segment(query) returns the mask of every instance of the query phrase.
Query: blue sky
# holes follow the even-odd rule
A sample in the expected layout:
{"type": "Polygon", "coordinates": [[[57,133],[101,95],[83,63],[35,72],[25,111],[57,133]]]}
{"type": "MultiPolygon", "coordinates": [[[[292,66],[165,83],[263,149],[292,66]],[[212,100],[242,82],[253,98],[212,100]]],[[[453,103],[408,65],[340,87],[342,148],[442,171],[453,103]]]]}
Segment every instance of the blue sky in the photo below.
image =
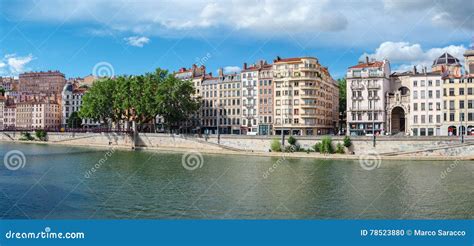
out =
{"type": "Polygon", "coordinates": [[[390,58],[393,70],[405,70],[414,65],[429,66],[434,58],[447,51],[461,59],[463,51],[473,44],[474,22],[474,5],[472,1],[455,0],[451,1],[423,0],[416,1],[374,0],[353,1],[349,0],[294,1],[268,0],[220,1],[151,1],[72,0],[68,1],[50,0],[26,0],[20,1],[0,0],[0,76],[16,76],[23,71],[61,70],[68,77],[85,76],[92,73],[95,65],[101,62],[111,63],[115,74],[138,74],[152,71],[158,66],[172,71],[201,62],[213,73],[221,66],[233,72],[245,62],[253,63],[260,59],[270,61],[277,57],[316,56],[324,66],[328,66],[334,78],[343,77],[347,67],[355,64],[366,55],[376,59],[390,58]]]}

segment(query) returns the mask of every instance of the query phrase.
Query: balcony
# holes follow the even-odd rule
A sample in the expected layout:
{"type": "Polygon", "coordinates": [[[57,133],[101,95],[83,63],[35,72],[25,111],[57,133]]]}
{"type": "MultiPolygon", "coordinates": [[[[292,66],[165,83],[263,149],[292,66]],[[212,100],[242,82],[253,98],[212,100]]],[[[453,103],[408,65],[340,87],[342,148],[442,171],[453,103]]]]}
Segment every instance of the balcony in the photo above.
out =
{"type": "Polygon", "coordinates": [[[256,107],[256,104],[250,104],[248,103],[243,105],[248,108],[256,107]]]}
{"type": "Polygon", "coordinates": [[[381,88],[380,84],[369,83],[368,86],[367,84],[368,89],[380,89],[381,88]]]}
{"type": "Polygon", "coordinates": [[[351,89],[356,90],[360,90],[364,89],[364,86],[361,84],[353,84],[352,86],[351,84],[351,89]]]}

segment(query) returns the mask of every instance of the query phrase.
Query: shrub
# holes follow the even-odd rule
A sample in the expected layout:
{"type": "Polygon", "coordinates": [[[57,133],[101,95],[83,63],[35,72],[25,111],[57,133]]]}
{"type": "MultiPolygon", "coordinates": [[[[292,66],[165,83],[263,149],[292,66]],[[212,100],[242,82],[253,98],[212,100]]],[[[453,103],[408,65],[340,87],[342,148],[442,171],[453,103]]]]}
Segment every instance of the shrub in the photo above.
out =
{"type": "Polygon", "coordinates": [[[343,142],[344,144],[343,145],[348,148],[352,145],[352,144],[351,140],[349,136],[345,136],[343,142]]]}
{"type": "Polygon", "coordinates": [[[39,129],[41,130],[35,130],[35,134],[36,138],[42,141],[46,141],[47,139],[47,132],[45,130],[39,129]]]}
{"type": "Polygon", "coordinates": [[[21,138],[20,136],[19,140],[25,140],[29,141],[34,140],[34,139],[29,132],[22,132],[21,134],[21,138]]]}
{"type": "Polygon", "coordinates": [[[326,136],[328,137],[323,137],[320,149],[321,154],[322,153],[330,153],[328,154],[334,153],[334,150],[332,145],[332,141],[331,137],[326,136]]]}
{"type": "Polygon", "coordinates": [[[336,150],[335,152],[339,154],[343,154],[345,153],[344,148],[344,146],[340,143],[339,142],[336,146],[336,150]]]}
{"type": "Polygon", "coordinates": [[[286,145],[284,151],[287,152],[291,153],[297,151],[296,147],[293,145],[288,145],[287,147],[286,145]]]}
{"type": "Polygon", "coordinates": [[[279,140],[277,139],[273,139],[271,143],[271,150],[275,152],[279,152],[282,151],[281,146],[281,144],[279,140]]]}
{"type": "Polygon", "coordinates": [[[321,150],[321,143],[316,143],[313,147],[314,151],[316,152],[320,152],[321,150]]]}
{"type": "Polygon", "coordinates": [[[295,138],[292,136],[291,135],[288,139],[288,143],[291,145],[295,145],[297,141],[296,138],[295,138]]]}

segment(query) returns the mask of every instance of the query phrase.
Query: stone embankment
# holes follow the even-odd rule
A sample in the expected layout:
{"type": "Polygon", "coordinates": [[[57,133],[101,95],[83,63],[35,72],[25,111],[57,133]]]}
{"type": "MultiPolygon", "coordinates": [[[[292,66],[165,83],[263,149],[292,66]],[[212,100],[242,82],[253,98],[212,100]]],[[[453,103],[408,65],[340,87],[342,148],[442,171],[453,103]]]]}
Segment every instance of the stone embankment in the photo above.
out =
{"type": "MultiPolygon", "coordinates": [[[[219,145],[217,136],[209,136],[208,138],[185,135],[177,135],[150,133],[139,133],[134,141],[132,135],[124,133],[55,133],[49,132],[47,144],[55,144],[84,146],[107,147],[111,146],[130,149],[134,146],[139,149],[156,149],[181,151],[196,150],[208,153],[221,153],[274,156],[279,154],[269,152],[271,141],[280,136],[255,136],[221,135],[219,145]]],[[[350,150],[356,155],[332,155],[326,156],[315,153],[293,153],[289,155],[322,158],[349,158],[354,159],[364,155],[376,155],[388,159],[402,159],[406,157],[420,159],[474,159],[474,137],[466,137],[463,144],[459,137],[389,137],[384,136],[376,138],[376,144],[374,148],[372,137],[351,137],[353,145],[350,150]]],[[[302,137],[297,137],[299,145],[306,149],[311,148],[316,142],[320,142],[322,137],[302,137]]],[[[17,142],[24,142],[19,140],[22,135],[18,132],[0,132],[0,141],[17,142]]],[[[334,145],[343,141],[343,137],[336,136],[332,137],[334,145]]]]}

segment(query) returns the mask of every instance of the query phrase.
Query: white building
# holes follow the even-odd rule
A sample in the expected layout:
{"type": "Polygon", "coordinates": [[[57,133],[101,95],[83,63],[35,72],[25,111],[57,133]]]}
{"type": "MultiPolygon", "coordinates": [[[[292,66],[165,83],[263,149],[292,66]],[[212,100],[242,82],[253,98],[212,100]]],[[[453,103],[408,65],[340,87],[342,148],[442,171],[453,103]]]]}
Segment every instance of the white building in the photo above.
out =
{"type": "Polygon", "coordinates": [[[254,65],[248,68],[246,63],[244,63],[243,68],[241,72],[242,90],[242,107],[241,132],[242,134],[255,135],[258,133],[258,90],[257,85],[259,78],[259,65],[254,65]]]}
{"type": "Polygon", "coordinates": [[[378,61],[370,61],[367,57],[365,63],[361,62],[357,65],[348,68],[347,77],[347,133],[351,135],[362,135],[375,133],[376,134],[382,134],[387,131],[387,126],[386,121],[387,117],[385,108],[386,104],[386,94],[390,89],[390,65],[388,60],[378,61]]]}
{"type": "MultiPolygon", "coordinates": [[[[62,93],[62,116],[61,127],[68,127],[68,121],[72,113],[79,111],[82,104],[82,99],[84,95],[87,90],[85,87],[79,88],[78,84],[68,83],[64,87],[62,93]]],[[[82,128],[83,127],[87,128],[100,126],[100,123],[95,121],[92,119],[82,119],[82,128]]],[[[75,128],[80,128],[81,126],[75,126],[75,128]]]]}

